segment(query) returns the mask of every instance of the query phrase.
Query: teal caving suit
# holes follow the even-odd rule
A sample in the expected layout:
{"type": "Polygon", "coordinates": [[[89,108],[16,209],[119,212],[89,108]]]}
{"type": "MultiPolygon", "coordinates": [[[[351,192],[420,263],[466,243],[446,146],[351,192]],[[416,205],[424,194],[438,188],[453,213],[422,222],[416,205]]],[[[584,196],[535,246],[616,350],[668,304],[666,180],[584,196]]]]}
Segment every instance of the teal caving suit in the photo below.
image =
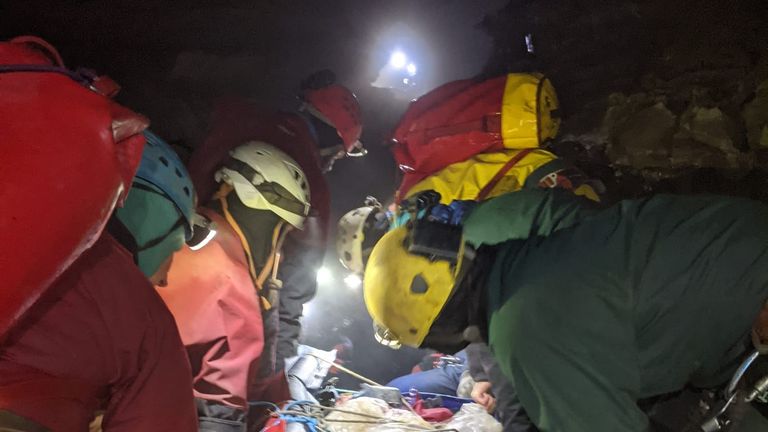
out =
{"type": "Polygon", "coordinates": [[[623,202],[606,209],[598,209],[572,194],[555,190],[523,190],[482,203],[468,218],[463,229],[467,243],[495,247],[495,257],[485,283],[488,299],[489,344],[505,375],[512,380],[528,414],[542,432],[640,432],[650,430],[649,420],[637,404],[639,400],[680,390],[687,384],[707,387],[724,383],[744,354],[751,326],[768,295],[768,206],[750,200],[717,196],[660,196],[623,202]]]}

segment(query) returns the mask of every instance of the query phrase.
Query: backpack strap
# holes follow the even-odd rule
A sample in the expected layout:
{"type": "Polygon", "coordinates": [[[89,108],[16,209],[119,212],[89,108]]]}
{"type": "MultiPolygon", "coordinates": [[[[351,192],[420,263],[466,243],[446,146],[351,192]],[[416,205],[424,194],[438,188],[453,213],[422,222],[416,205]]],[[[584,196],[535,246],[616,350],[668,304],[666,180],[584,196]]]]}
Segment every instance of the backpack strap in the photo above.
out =
{"type": "Polygon", "coordinates": [[[527,148],[519,151],[515,156],[511,158],[505,163],[488,183],[481,189],[476,198],[477,201],[484,201],[490,193],[504,176],[527,155],[535,149],[532,148],[527,148]]]}

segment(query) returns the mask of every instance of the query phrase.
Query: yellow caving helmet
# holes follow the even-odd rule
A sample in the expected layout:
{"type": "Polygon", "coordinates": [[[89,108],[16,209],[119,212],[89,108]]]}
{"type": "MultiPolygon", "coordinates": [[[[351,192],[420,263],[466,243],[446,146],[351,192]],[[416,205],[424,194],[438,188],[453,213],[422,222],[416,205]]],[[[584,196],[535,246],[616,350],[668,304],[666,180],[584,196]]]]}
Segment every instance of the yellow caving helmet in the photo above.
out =
{"type": "Polygon", "coordinates": [[[364,275],[364,298],[367,309],[373,320],[376,331],[376,338],[380,343],[397,349],[400,344],[415,347],[419,347],[427,335],[432,325],[451,296],[463,255],[463,250],[459,251],[459,262],[454,264],[446,260],[432,260],[428,257],[408,252],[406,243],[410,227],[402,226],[391,231],[381,238],[372,251],[364,275]]]}

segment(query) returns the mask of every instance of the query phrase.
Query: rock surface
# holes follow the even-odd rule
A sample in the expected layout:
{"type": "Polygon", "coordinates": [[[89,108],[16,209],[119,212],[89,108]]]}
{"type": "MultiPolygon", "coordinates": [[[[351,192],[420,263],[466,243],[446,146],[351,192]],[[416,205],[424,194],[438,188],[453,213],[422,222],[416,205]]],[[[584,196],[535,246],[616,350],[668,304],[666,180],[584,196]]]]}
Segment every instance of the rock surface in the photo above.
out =
{"type": "Polygon", "coordinates": [[[683,0],[672,3],[660,0],[636,1],[565,0],[554,2],[511,0],[504,9],[487,17],[483,24],[493,37],[497,48],[487,66],[488,75],[503,70],[539,70],[551,77],[561,98],[564,116],[561,138],[568,146],[583,145],[577,162],[586,172],[599,174],[611,190],[611,197],[632,196],[660,190],[681,192],[706,190],[749,195],[754,189],[743,183],[756,177],[750,173],[763,171],[768,161],[768,45],[768,3],[758,0],[730,2],[683,0]],[[535,43],[535,53],[526,52],[523,42],[527,33],[535,43]]]}

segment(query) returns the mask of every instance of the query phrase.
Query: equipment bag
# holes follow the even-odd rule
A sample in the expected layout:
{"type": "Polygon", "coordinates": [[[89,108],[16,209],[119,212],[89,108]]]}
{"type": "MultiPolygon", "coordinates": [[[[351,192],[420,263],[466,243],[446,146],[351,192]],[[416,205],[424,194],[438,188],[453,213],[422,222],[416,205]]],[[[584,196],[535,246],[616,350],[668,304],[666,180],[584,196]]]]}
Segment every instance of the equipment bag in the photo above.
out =
{"type": "Polygon", "coordinates": [[[529,74],[510,74],[484,81],[464,80],[448,83],[414,101],[404,115],[393,135],[393,153],[400,168],[408,178],[402,183],[411,185],[449,165],[465,160],[476,154],[507,149],[538,148],[546,141],[555,137],[559,128],[558,102],[554,87],[542,74],[529,74]]]}

